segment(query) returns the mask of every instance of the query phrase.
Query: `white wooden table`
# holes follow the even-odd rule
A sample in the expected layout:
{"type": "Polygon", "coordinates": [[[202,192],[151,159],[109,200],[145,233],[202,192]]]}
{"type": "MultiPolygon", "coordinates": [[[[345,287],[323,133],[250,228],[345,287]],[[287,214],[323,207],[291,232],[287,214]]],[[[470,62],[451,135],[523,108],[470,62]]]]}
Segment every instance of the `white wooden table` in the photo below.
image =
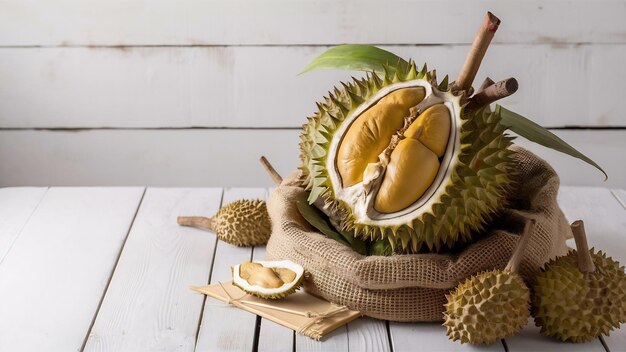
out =
{"type": "MultiPolygon", "coordinates": [[[[531,321],[519,335],[487,347],[473,347],[448,341],[442,327],[437,324],[402,324],[361,318],[338,330],[318,343],[273,323],[193,292],[188,287],[229,279],[231,264],[264,257],[264,248],[239,248],[217,241],[213,233],[175,225],[177,215],[212,215],[222,203],[245,197],[266,198],[267,189],[171,188],[54,188],[0,188],[0,351],[233,351],[461,351],[470,350],[493,351],[604,351],[607,346],[613,352],[626,350],[626,331],[617,331],[605,339],[606,346],[599,340],[584,344],[558,343],[540,335],[531,321]]],[[[600,188],[563,187],[558,198],[569,220],[584,218],[591,246],[603,249],[626,265],[626,191],[600,188]]]]}

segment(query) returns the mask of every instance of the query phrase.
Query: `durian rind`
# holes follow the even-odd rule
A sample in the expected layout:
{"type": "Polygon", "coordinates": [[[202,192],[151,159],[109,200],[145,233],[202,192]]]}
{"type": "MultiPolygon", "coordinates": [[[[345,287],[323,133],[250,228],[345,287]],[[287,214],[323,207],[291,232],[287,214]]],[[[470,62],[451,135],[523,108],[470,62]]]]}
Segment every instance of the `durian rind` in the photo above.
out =
{"type": "Polygon", "coordinates": [[[563,341],[582,342],[590,341],[602,335],[607,335],[621,324],[626,322],[626,275],[622,266],[602,252],[595,252],[592,248],[590,252],[596,271],[592,273],[583,273],[578,269],[577,258],[577,253],[574,249],[568,255],[560,257],[547,263],[544,270],[537,276],[533,296],[533,315],[537,326],[541,328],[541,333],[563,341]]]}
{"type": "Polygon", "coordinates": [[[314,202],[347,231],[352,231],[355,235],[369,240],[388,239],[392,246],[399,247],[404,251],[416,252],[424,246],[433,251],[470,240],[472,232],[481,230],[497,209],[503,206],[505,192],[512,182],[513,167],[512,158],[514,152],[509,149],[513,138],[505,134],[505,129],[498,114],[486,108],[470,113],[464,113],[460,98],[453,95],[446,86],[434,87],[429,85],[433,81],[425,66],[420,72],[411,61],[408,70],[396,69],[393,75],[385,74],[383,78],[373,73],[348,83],[342,83],[342,89],[335,88],[322,103],[317,104],[318,110],[303,127],[300,146],[302,182],[310,193],[309,201],[314,202]],[[443,167],[446,174],[436,191],[419,211],[385,219],[370,219],[357,212],[349,201],[340,198],[341,192],[329,171],[335,161],[329,153],[334,139],[346,121],[355,118],[354,114],[364,104],[374,104],[381,91],[388,93],[397,88],[425,85],[432,92],[445,96],[458,124],[456,148],[449,164],[443,167]]]}
{"type": "Polygon", "coordinates": [[[212,217],[211,224],[214,231],[219,239],[230,244],[238,246],[252,246],[263,245],[267,243],[271,234],[271,224],[265,201],[261,200],[236,200],[223,207],[212,217]]]}
{"type": "Polygon", "coordinates": [[[445,306],[444,319],[448,337],[453,340],[463,343],[480,344],[490,344],[507,337],[513,335],[528,323],[530,304],[530,291],[520,276],[509,271],[492,270],[475,275],[458,285],[456,289],[446,296],[448,302],[445,306]]]}
{"type": "Polygon", "coordinates": [[[267,268],[286,268],[291,270],[297,274],[293,281],[284,283],[282,286],[275,288],[267,288],[257,285],[252,285],[248,283],[248,281],[240,276],[240,264],[231,267],[232,275],[233,279],[232,284],[247,293],[265,299],[281,299],[295,292],[301,286],[304,276],[304,268],[298,264],[288,260],[283,260],[279,261],[253,261],[267,268]]]}

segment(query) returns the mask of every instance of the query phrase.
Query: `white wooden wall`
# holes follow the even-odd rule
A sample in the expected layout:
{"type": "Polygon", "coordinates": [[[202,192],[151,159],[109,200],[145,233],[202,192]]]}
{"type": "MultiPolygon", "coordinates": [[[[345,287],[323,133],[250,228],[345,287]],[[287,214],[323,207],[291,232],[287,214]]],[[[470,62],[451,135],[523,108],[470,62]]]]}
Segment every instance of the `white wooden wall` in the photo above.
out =
{"type": "Polygon", "coordinates": [[[0,185],[268,186],[270,182],[256,160],[263,153],[285,174],[297,166],[299,128],[314,110],[316,101],[336,83],[358,73],[330,71],[297,75],[308,62],[331,45],[343,43],[373,43],[436,69],[439,75],[456,75],[484,12],[490,9],[504,21],[477,77],[477,85],[487,75],[496,80],[516,76],[521,90],[502,104],[548,127],[602,165],[610,175],[609,181],[584,163],[523,142],[553,163],[565,184],[626,187],[626,115],[623,108],[626,92],[626,1],[489,1],[445,0],[398,1],[274,0],[151,1],[5,0],[0,2],[0,185]]]}

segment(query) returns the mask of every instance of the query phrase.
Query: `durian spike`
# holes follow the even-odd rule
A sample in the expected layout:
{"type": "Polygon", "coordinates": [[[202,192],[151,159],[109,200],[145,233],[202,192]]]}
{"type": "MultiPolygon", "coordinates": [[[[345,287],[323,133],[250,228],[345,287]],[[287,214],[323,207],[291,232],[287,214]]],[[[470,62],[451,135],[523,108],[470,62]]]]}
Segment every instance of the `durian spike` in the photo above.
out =
{"type": "Polygon", "coordinates": [[[490,77],[486,77],[485,79],[479,88],[476,93],[477,94],[481,92],[488,87],[494,84],[495,83],[490,77]]]}
{"type": "Polygon", "coordinates": [[[212,219],[207,217],[195,216],[179,216],[177,219],[177,223],[182,226],[187,226],[207,229],[213,231],[212,223],[212,219]]]}
{"type": "Polygon", "coordinates": [[[505,269],[512,272],[518,272],[519,268],[528,244],[532,233],[536,224],[536,219],[531,219],[525,223],[523,232],[521,236],[514,252],[505,269]]]}
{"type": "Polygon", "coordinates": [[[277,186],[281,184],[283,179],[280,175],[274,168],[268,160],[263,156],[261,156],[260,161],[263,166],[273,180],[277,186]]]}
{"type": "Polygon", "coordinates": [[[487,87],[483,90],[479,92],[469,99],[469,103],[467,109],[471,110],[475,110],[492,103],[498,100],[509,96],[515,93],[518,88],[518,81],[512,77],[498,82],[487,87]]]}
{"type": "Polygon", "coordinates": [[[501,22],[497,17],[488,11],[484,18],[484,20],[473,42],[464,64],[455,83],[456,89],[466,91],[470,89],[474,79],[489,45],[497,30],[501,22]]]}
{"type": "Polygon", "coordinates": [[[571,224],[571,228],[573,233],[576,244],[577,250],[577,259],[579,270],[584,273],[589,272],[595,272],[596,269],[591,257],[589,250],[584,227],[584,224],[582,220],[577,220],[571,224]]]}

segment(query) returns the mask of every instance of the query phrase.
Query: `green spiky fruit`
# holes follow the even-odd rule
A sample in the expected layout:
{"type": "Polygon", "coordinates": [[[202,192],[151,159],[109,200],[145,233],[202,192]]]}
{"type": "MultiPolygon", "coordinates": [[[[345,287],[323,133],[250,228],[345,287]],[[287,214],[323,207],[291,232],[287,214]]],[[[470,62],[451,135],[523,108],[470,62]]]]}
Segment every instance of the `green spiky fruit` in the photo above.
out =
{"type": "Polygon", "coordinates": [[[530,292],[523,280],[518,274],[508,271],[495,270],[481,273],[471,277],[461,284],[452,292],[446,296],[448,302],[445,306],[446,311],[444,313],[445,320],[444,324],[449,338],[462,343],[481,344],[489,344],[514,334],[527,324],[529,316],[530,292]]]}
{"type": "Polygon", "coordinates": [[[301,285],[304,275],[304,271],[303,267],[289,260],[281,261],[259,261],[253,262],[247,261],[232,267],[233,285],[238,287],[247,293],[259,297],[269,299],[280,299],[295,292],[301,285]]]}
{"type": "Polygon", "coordinates": [[[419,72],[411,62],[407,71],[399,67],[382,77],[372,73],[336,88],[318,106],[316,114],[304,125],[301,137],[302,182],[310,194],[309,201],[315,204],[344,229],[369,240],[387,239],[394,248],[400,247],[401,251],[416,252],[424,245],[432,252],[469,240],[473,231],[479,230],[502,205],[506,187],[511,183],[512,162],[511,137],[504,134],[505,129],[500,123],[500,116],[486,108],[471,112],[464,110],[464,94],[451,91],[446,82],[438,86],[425,67],[419,72]]]}
{"type": "Polygon", "coordinates": [[[216,234],[219,239],[225,242],[238,246],[254,246],[266,244],[271,234],[271,224],[265,201],[261,200],[238,200],[228,204],[220,209],[210,220],[210,227],[216,234]]]}
{"type": "Polygon", "coordinates": [[[565,341],[584,342],[592,340],[602,335],[608,335],[610,331],[626,322],[626,275],[623,268],[617,262],[602,252],[596,253],[592,248],[590,252],[596,271],[591,273],[583,273],[579,270],[577,262],[577,254],[575,250],[546,264],[545,269],[538,275],[533,296],[533,313],[536,325],[540,327],[543,334],[565,341]]]}

